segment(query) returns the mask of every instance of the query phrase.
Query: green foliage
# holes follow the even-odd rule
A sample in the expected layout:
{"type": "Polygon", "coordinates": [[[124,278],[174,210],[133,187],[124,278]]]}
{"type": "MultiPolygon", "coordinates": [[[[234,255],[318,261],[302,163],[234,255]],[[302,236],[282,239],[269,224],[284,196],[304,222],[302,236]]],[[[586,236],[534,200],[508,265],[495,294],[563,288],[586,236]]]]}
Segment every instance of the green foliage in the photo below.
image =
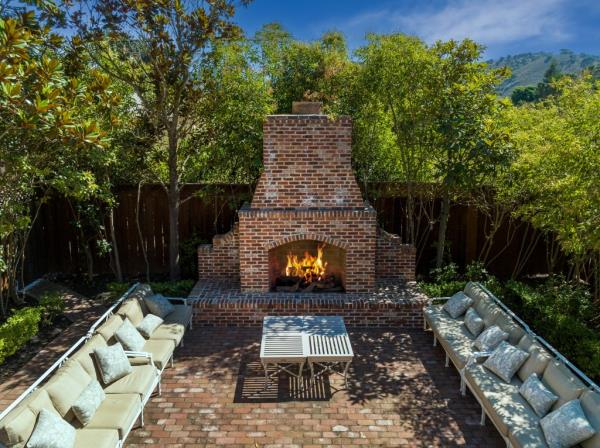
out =
{"type": "Polygon", "coordinates": [[[182,276],[185,278],[197,278],[198,272],[198,246],[201,244],[205,244],[210,243],[210,241],[197,235],[193,235],[193,236],[183,241],[180,246],[180,256],[182,268],[182,276]]]}
{"type": "Polygon", "coordinates": [[[63,295],[57,292],[50,292],[45,294],[39,301],[42,312],[42,325],[51,325],[54,320],[64,312],[66,306],[63,295]]]}
{"type": "Polygon", "coordinates": [[[538,99],[537,90],[536,86],[519,86],[514,89],[511,95],[511,100],[514,105],[520,105],[524,103],[528,103],[536,101],[538,99]]]}
{"type": "Polygon", "coordinates": [[[571,361],[597,382],[600,378],[600,335],[585,323],[591,316],[591,304],[589,291],[580,285],[575,285],[559,277],[551,277],[541,285],[533,286],[519,282],[511,281],[506,284],[505,300],[519,316],[529,324],[536,333],[540,335],[571,361]]]}
{"type": "MultiPolygon", "coordinates": [[[[196,281],[188,279],[186,280],[159,282],[150,282],[149,284],[153,292],[156,293],[162,294],[168,297],[187,297],[191,291],[196,281]]],[[[107,291],[111,293],[113,300],[120,298],[132,285],[128,283],[112,282],[107,284],[107,291]]]]}
{"type": "Polygon", "coordinates": [[[27,307],[15,311],[0,327],[0,365],[4,362],[6,358],[12,355],[22,348],[26,343],[38,333],[39,329],[39,324],[42,317],[42,307],[27,307]]]}

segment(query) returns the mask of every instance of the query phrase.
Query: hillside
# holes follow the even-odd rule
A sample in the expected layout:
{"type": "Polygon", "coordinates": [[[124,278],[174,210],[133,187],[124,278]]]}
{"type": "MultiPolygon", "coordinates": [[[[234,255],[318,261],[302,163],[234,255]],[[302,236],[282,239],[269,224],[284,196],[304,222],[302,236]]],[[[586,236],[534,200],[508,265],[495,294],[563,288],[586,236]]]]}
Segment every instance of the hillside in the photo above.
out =
{"type": "Polygon", "coordinates": [[[509,66],[512,71],[512,76],[503,83],[498,90],[500,94],[509,96],[516,86],[524,86],[535,85],[542,80],[545,72],[554,59],[561,73],[577,73],[588,66],[600,64],[600,56],[584,54],[577,54],[569,50],[561,50],[559,54],[545,53],[547,52],[527,53],[506,56],[495,60],[486,61],[493,67],[509,66]]]}

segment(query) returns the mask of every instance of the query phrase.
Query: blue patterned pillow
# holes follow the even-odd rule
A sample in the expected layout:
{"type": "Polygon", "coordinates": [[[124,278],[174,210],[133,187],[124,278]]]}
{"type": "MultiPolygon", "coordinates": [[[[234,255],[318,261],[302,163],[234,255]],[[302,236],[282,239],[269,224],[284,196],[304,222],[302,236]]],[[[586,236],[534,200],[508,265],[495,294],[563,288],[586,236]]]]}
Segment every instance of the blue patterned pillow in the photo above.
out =
{"type": "Polygon", "coordinates": [[[100,384],[96,379],[92,379],[92,380],[79,396],[73,405],[72,409],[76,417],[84,426],[88,424],[106,397],[106,396],[100,384]]]}
{"type": "Polygon", "coordinates": [[[592,437],[596,432],[589,422],[582,408],[579,400],[575,399],[566,403],[540,420],[540,424],[549,447],[554,448],[572,447],[592,437]]]}
{"type": "Polygon", "coordinates": [[[156,295],[145,297],[144,302],[148,308],[151,313],[158,316],[163,319],[169,314],[174,311],[174,307],[165,297],[160,294],[154,294],[156,295]]]}

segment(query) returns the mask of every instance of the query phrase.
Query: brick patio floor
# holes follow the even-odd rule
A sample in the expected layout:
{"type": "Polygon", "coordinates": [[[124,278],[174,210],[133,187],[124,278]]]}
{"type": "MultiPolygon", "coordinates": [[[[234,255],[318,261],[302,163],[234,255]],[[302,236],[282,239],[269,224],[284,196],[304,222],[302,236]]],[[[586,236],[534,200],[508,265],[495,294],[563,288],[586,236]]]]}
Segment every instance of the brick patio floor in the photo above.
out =
{"type": "Polygon", "coordinates": [[[127,439],[127,446],[248,446],[252,447],[319,446],[436,446],[503,447],[502,440],[490,423],[479,427],[480,408],[472,396],[462,397],[459,392],[459,376],[454,368],[445,368],[443,350],[432,347],[431,334],[422,331],[404,332],[396,329],[349,331],[356,357],[350,371],[349,390],[338,390],[344,383],[337,378],[325,378],[312,392],[297,393],[297,386],[288,377],[281,377],[278,383],[265,392],[259,360],[260,331],[255,329],[203,329],[191,330],[186,336],[185,347],[177,349],[175,368],[167,368],[163,375],[162,397],[153,397],[145,409],[146,425],[132,432],[127,439]]]}

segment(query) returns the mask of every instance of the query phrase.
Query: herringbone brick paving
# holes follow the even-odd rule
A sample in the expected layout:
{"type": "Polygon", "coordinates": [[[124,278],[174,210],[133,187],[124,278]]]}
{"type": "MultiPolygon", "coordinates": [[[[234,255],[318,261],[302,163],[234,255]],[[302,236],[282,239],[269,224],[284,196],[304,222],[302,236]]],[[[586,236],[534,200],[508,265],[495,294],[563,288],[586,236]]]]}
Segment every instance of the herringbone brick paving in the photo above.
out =
{"type": "Polygon", "coordinates": [[[186,336],[185,345],[176,352],[175,367],[166,369],[163,375],[162,396],[152,398],[145,410],[146,427],[134,430],[127,439],[127,446],[164,446],[199,447],[218,446],[241,447],[381,446],[448,447],[454,446],[485,447],[505,446],[490,422],[483,427],[479,425],[480,409],[473,396],[462,397],[459,392],[459,376],[453,367],[445,368],[443,350],[432,347],[431,334],[421,331],[408,332],[395,329],[378,329],[349,331],[356,357],[350,371],[349,390],[342,390],[343,382],[336,378],[326,379],[309,392],[299,393],[289,378],[281,377],[279,383],[264,391],[259,359],[260,329],[203,328],[190,331],[186,336]]]}

